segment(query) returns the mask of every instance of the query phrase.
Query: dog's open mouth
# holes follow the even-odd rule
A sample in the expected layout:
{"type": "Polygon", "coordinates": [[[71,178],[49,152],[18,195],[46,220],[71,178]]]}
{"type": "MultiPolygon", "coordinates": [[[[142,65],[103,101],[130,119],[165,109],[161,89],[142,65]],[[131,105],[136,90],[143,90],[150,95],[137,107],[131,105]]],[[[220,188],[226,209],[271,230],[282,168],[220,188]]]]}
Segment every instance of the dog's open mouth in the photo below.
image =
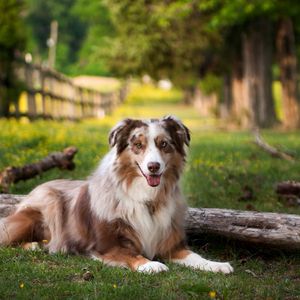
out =
{"type": "Polygon", "coordinates": [[[143,174],[147,181],[150,186],[155,187],[159,185],[160,183],[161,175],[145,175],[143,174]]]}
{"type": "Polygon", "coordinates": [[[150,187],[155,187],[159,185],[160,184],[161,176],[163,174],[154,174],[148,175],[144,174],[144,173],[138,163],[136,163],[140,171],[147,181],[148,185],[152,186],[150,187]]]}

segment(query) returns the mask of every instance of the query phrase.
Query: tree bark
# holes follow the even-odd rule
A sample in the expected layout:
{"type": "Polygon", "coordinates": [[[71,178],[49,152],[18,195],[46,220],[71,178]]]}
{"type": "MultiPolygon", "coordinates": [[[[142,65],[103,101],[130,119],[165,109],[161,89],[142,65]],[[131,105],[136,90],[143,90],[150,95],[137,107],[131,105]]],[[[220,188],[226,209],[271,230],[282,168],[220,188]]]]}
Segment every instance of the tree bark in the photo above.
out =
{"type": "MultiPolygon", "coordinates": [[[[288,214],[271,213],[267,213],[210,208],[189,208],[186,217],[185,224],[186,232],[193,235],[197,234],[201,235],[205,234],[210,235],[212,234],[242,241],[282,248],[293,249],[300,249],[300,216],[288,214]]],[[[16,205],[25,197],[20,195],[6,195],[2,194],[0,197],[0,218],[6,216],[15,210],[16,205]]]]}
{"type": "Polygon", "coordinates": [[[229,75],[230,74],[225,74],[223,78],[222,100],[221,102],[220,113],[221,118],[226,119],[224,120],[228,119],[231,116],[232,104],[231,83],[231,79],[229,75]]]}
{"type": "Polygon", "coordinates": [[[249,115],[245,100],[243,70],[242,60],[237,53],[234,60],[232,64],[231,83],[232,105],[231,110],[231,114],[232,118],[236,123],[242,127],[247,127],[249,123],[249,115]]]}
{"type": "Polygon", "coordinates": [[[35,163],[29,164],[22,167],[8,167],[0,173],[0,191],[4,192],[8,192],[10,185],[19,181],[28,179],[40,174],[43,172],[55,167],[62,169],[66,169],[71,170],[75,168],[75,164],[73,161],[74,156],[77,152],[77,148],[73,147],[68,147],[63,150],[63,152],[55,152],[50,154],[46,157],[40,161],[35,163]]]}
{"type": "Polygon", "coordinates": [[[188,86],[184,88],[183,99],[183,103],[188,105],[192,103],[193,103],[194,99],[195,91],[195,87],[192,86],[188,86]]]}
{"type": "Polygon", "coordinates": [[[13,55],[4,50],[5,51],[0,51],[0,117],[8,117],[9,115],[9,106],[13,99],[10,99],[10,92],[13,88],[13,70],[12,72],[13,66],[12,68],[13,60],[13,55]]]}
{"type": "Polygon", "coordinates": [[[200,234],[213,234],[243,241],[282,248],[293,249],[300,249],[300,216],[288,214],[271,213],[267,213],[221,209],[207,208],[203,209],[195,208],[189,208],[186,220],[186,227],[187,233],[200,234]]]}
{"type": "Polygon", "coordinates": [[[279,21],[276,40],[277,56],[278,61],[280,69],[280,78],[282,86],[283,107],[284,113],[284,117],[283,122],[285,127],[290,128],[296,128],[300,127],[300,104],[297,98],[298,94],[297,83],[297,59],[294,33],[293,24],[290,18],[284,18],[279,21]]]}
{"type": "Polygon", "coordinates": [[[272,58],[271,25],[268,20],[259,19],[251,22],[243,37],[243,64],[245,91],[245,106],[248,112],[248,119],[245,123],[250,127],[258,126],[259,127],[269,127],[275,124],[276,120],[273,98],[272,97],[272,77],[271,68],[272,64],[271,60],[272,58]]]}

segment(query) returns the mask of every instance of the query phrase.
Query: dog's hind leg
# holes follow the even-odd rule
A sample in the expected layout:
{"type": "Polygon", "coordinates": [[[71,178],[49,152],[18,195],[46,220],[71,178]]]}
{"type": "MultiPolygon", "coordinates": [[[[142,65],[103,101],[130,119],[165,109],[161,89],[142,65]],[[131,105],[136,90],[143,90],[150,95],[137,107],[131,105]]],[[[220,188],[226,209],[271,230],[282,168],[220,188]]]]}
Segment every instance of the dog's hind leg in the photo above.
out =
{"type": "Polygon", "coordinates": [[[41,213],[34,209],[30,208],[26,208],[19,211],[14,214],[0,220],[0,246],[3,246],[17,244],[23,242],[31,242],[35,238],[36,232],[36,228],[38,224],[41,224],[41,213]]]}

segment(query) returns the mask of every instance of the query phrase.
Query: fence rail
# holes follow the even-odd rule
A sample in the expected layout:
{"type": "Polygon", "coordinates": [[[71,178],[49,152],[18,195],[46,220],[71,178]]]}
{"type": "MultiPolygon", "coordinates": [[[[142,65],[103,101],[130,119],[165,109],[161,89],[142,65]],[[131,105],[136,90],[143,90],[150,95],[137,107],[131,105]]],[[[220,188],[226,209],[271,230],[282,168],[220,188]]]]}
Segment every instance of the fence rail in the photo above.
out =
{"type": "Polygon", "coordinates": [[[118,90],[111,92],[101,92],[88,88],[79,86],[73,83],[71,79],[60,73],[41,66],[28,63],[19,59],[15,63],[14,67],[17,80],[24,83],[24,91],[26,95],[26,103],[25,108],[20,106],[20,100],[15,101],[10,111],[10,115],[16,117],[26,116],[31,119],[41,118],[54,119],[63,119],[76,120],[94,117],[99,118],[109,113],[119,104],[124,101],[127,94],[127,83],[123,84],[118,90]]]}

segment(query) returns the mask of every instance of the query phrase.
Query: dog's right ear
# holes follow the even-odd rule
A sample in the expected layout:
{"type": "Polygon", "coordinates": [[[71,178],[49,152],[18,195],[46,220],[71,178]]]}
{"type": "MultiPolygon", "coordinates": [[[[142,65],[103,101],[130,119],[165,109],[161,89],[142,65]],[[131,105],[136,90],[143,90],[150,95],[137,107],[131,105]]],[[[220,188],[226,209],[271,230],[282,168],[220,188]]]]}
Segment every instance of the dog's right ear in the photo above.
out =
{"type": "Polygon", "coordinates": [[[135,120],[127,118],[118,123],[110,132],[109,137],[109,141],[110,147],[118,146],[117,147],[117,153],[119,154],[129,145],[128,140],[132,129],[145,125],[142,121],[138,120],[135,120]]]}
{"type": "Polygon", "coordinates": [[[125,126],[131,122],[131,119],[125,119],[121,121],[116,125],[116,126],[112,128],[109,134],[109,143],[110,147],[114,147],[117,143],[118,139],[119,136],[120,138],[120,135],[125,126]]]}

